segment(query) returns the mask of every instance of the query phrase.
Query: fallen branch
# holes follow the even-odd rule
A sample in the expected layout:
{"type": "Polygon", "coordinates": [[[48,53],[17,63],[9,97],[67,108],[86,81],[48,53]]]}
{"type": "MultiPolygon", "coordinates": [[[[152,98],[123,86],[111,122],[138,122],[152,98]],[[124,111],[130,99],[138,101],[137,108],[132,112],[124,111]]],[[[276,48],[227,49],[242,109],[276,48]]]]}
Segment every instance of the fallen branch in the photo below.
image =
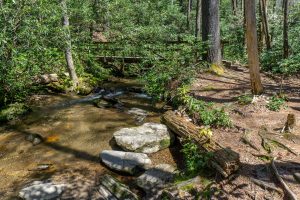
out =
{"type": "Polygon", "coordinates": [[[254,178],[250,178],[251,181],[257,185],[263,188],[263,189],[272,190],[277,192],[281,194],[282,194],[282,191],[274,186],[270,184],[260,180],[254,178]]]}
{"type": "Polygon", "coordinates": [[[284,189],[286,193],[291,200],[297,200],[297,198],[295,194],[290,190],[288,186],[284,181],[280,175],[275,165],[276,156],[271,162],[271,166],[275,175],[277,179],[280,183],[284,189]]]}

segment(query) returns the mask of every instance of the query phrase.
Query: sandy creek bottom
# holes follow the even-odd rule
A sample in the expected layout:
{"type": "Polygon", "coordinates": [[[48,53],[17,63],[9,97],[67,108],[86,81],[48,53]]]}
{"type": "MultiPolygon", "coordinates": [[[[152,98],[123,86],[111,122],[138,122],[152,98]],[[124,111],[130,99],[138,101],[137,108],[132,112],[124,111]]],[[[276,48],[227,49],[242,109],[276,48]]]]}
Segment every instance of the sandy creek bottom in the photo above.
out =
{"type": "MultiPolygon", "coordinates": [[[[125,104],[125,111],[121,111],[115,108],[97,108],[90,100],[92,96],[86,97],[52,94],[42,95],[38,95],[32,103],[33,111],[27,115],[21,120],[10,125],[4,125],[0,126],[0,199],[14,199],[22,186],[35,180],[51,179],[71,183],[73,188],[66,195],[66,199],[89,199],[89,192],[97,183],[97,178],[102,174],[109,173],[133,187],[135,191],[141,193],[135,189],[134,184],[133,177],[123,174],[121,175],[111,171],[100,163],[99,154],[102,150],[111,149],[118,149],[111,137],[113,132],[121,128],[136,126],[134,116],[127,113],[126,110],[135,107],[145,109],[150,113],[144,122],[159,122],[161,114],[156,107],[152,105],[149,99],[137,97],[131,93],[126,93],[118,98],[125,104]],[[35,146],[25,140],[25,136],[32,133],[37,133],[46,138],[46,142],[35,146]],[[34,170],[38,164],[51,164],[51,168],[45,171],[36,171],[34,170]]],[[[149,156],[154,164],[165,163],[180,167],[182,158],[180,154],[178,145],[174,145],[169,148],[149,156]]],[[[112,84],[114,88],[125,88],[135,85],[130,81],[123,81],[125,82],[112,84]]]]}

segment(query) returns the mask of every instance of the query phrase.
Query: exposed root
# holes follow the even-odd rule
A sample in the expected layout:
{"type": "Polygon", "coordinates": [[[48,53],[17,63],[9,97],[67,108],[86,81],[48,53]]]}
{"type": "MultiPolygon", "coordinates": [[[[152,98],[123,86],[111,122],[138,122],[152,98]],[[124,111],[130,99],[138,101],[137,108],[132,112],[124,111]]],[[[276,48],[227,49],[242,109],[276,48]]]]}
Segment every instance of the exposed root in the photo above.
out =
{"type": "Polygon", "coordinates": [[[271,166],[276,177],[278,181],[279,181],[287,195],[288,195],[289,199],[293,200],[297,200],[297,198],[295,194],[290,190],[288,186],[281,177],[275,165],[276,156],[271,162],[271,166]]]}
{"type": "Polygon", "coordinates": [[[246,131],[244,135],[243,135],[241,139],[242,141],[243,142],[251,147],[257,151],[260,151],[258,147],[252,142],[249,136],[250,134],[251,133],[246,131]]]}
{"type": "Polygon", "coordinates": [[[263,188],[263,189],[272,190],[277,192],[282,195],[282,191],[274,186],[270,184],[260,180],[254,178],[250,178],[251,181],[257,185],[263,188]]]}

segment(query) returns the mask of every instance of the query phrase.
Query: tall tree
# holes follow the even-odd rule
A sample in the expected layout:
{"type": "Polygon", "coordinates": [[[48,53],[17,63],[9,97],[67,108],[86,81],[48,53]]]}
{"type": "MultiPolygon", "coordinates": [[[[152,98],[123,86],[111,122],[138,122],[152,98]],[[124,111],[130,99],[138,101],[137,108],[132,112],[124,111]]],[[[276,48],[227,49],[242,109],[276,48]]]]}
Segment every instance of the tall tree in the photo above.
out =
{"type": "Polygon", "coordinates": [[[221,54],[220,32],[219,17],[219,0],[202,0],[202,41],[208,44],[207,48],[207,52],[204,55],[204,59],[211,63],[217,64],[221,64],[221,59],[222,61],[221,54]]]}
{"type": "Polygon", "coordinates": [[[289,54],[289,50],[288,33],[288,7],[289,1],[287,0],[283,0],[283,10],[284,14],[283,27],[283,52],[284,50],[283,54],[284,58],[288,58],[289,54]]]}
{"type": "Polygon", "coordinates": [[[246,29],[246,35],[248,58],[248,62],[249,68],[252,93],[256,95],[262,93],[263,91],[263,87],[261,82],[260,71],[259,62],[258,49],[257,36],[256,23],[255,4],[255,0],[245,0],[245,7],[246,29]]]}
{"type": "Polygon", "coordinates": [[[237,13],[237,0],[231,0],[232,8],[233,15],[236,15],[237,13]]]}
{"type": "Polygon", "coordinates": [[[73,83],[73,89],[75,89],[78,85],[78,78],[75,69],[72,54],[72,44],[71,39],[70,26],[68,12],[66,0],[61,0],[61,6],[63,14],[63,25],[65,36],[65,44],[66,42],[65,49],[65,57],[67,64],[67,68],[70,76],[73,83]]]}
{"type": "Polygon", "coordinates": [[[259,0],[260,2],[260,9],[261,23],[263,34],[264,39],[266,46],[266,47],[269,51],[271,48],[271,42],[269,30],[269,26],[267,16],[267,0],[259,0]]]}
{"type": "Polygon", "coordinates": [[[196,9],[196,22],[195,37],[198,39],[200,36],[201,20],[201,0],[197,0],[196,9]]]}
{"type": "Polygon", "coordinates": [[[192,0],[188,0],[187,13],[187,29],[189,32],[190,28],[190,24],[191,12],[192,4],[192,0]]]}

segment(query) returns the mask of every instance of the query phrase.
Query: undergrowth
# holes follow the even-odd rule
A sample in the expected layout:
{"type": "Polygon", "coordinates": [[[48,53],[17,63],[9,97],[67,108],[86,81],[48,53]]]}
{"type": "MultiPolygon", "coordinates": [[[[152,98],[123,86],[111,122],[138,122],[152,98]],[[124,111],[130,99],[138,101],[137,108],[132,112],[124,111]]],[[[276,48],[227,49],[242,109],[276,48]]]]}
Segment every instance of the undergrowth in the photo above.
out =
{"type": "Polygon", "coordinates": [[[177,101],[185,106],[190,115],[198,114],[196,115],[200,118],[196,120],[198,120],[200,124],[213,126],[218,127],[231,127],[232,123],[228,113],[224,110],[224,107],[218,108],[214,107],[214,104],[210,102],[210,103],[204,102],[206,101],[199,100],[189,95],[190,90],[189,86],[184,86],[178,88],[177,97],[177,101]]]}
{"type": "Polygon", "coordinates": [[[286,99],[286,97],[282,96],[274,95],[276,96],[272,96],[269,102],[266,106],[269,110],[274,111],[278,111],[276,112],[280,111],[280,109],[284,106],[286,99]]]}
{"type": "Polygon", "coordinates": [[[181,150],[184,156],[185,169],[185,173],[181,175],[181,179],[183,177],[193,177],[197,175],[207,169],[208,169],[209,165],[209,161],[212,157],[214,155],[210,152],[202,152],[196,144],[191,141],[193,140],[186,140],[188,141],[184,141],[182,146],[183,146],[182,150],[181,150]]]}
{"type": "Polygon", "coordinates": [[[18,119],[18,117],[25,114],[30,111],[30,108],[23,103],[13,103],[15,104],[10,104],[10,105],[6,107],[1,110],[0,111],[0,122],[6,122],[12,120],[18,119]]]}

